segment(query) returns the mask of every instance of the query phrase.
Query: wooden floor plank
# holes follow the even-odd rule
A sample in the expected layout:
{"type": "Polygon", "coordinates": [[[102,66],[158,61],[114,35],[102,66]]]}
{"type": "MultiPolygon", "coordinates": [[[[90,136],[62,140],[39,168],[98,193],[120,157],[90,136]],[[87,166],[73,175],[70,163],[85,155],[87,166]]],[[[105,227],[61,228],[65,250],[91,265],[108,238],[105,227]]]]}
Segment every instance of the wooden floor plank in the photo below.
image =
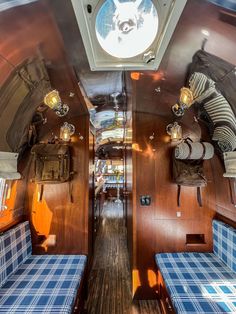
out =
{"type": "Polygon", "coordinates": [[[102,214],[102,221],[98,233],[95,245],[94,259],[92,269],[89,276],[89,290],[86,308],[88,314],[160,314],[160,310],[157,301],[132,301],[131,286],[131,277],[129,265],[125,224],[123,216],[123,209],[122,204],[119,205],[113,202],[109,202],[104,207],[102,214]]]}

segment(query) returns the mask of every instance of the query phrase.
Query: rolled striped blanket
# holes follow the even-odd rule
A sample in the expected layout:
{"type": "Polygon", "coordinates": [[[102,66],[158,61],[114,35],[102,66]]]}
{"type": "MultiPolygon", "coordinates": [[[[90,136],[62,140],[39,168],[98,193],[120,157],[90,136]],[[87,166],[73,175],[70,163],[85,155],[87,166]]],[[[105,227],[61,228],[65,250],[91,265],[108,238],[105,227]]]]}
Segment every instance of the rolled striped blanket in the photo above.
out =
{"type": "Polygon", "coordinates": [[[224,158],[225,169],[226,171],[223,176],[226,177],[232,177],[236,178],[236,151],[234,152],[228,152],[223,154],[224,158]]]}
{"type": "Polygon", "coordinates": [[[200,103],[205,99],[211,95],[211,94],[216,93],[215,84],[216,83],[205,75],[199,72],[195,72],[190,78],[189,81],[190,90],[192,91],[194,102],[200,103]]]}
{"type": "Polygon", "coordinates": [[[215,82],[202,73],[194,72],[190,78],[189,83],[190,89],[193,94],[195,103],[203,103],[203,107],[211,121],[214,126],[214,131],[213,135],[212,140],[216,141],[219,147],[222,152],[232,151],[236,149],[236,118],[232,109],[230,105],[223,95],[218,92],[215,88],[215,82]]]}
{"type": "Polygon", "coordinates": [[[213,145],[207,142],[202,142],[204,143],[198,142],[193,142],[187,141],[189,142],[183,142],[176,146],[175,151],[175,158],[184,160],[185,159],[190,159],[194,160],[203,159],[210,159],[213,157],[214,153],[214,149],[213,145]]]}
{"type": "Polygon", "coordinates": [[[230,127],[226,126],[219,126],[214,129],[212,140],[217,141],[218,145],[222,152],[227,152],[234,151],[236,148],[236,136],[232,129],[230,127]]]}

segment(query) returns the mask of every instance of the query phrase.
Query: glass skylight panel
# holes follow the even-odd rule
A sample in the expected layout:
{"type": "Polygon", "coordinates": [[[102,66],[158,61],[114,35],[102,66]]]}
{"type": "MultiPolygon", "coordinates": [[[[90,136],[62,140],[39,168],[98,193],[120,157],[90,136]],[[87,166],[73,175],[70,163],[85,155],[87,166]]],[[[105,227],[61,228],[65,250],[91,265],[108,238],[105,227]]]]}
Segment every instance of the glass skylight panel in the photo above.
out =
{"type": "Polygon", "coordinates": [[[158,32],[158,16],[156,8],[151,0],[121,1],[123,0],[107,0],[102,5],[96,16],[96,35],[99,43],[104,50],[113,57],[122,58],[130,58],[138,55],[144,52],[153,42],[158,32]]]}

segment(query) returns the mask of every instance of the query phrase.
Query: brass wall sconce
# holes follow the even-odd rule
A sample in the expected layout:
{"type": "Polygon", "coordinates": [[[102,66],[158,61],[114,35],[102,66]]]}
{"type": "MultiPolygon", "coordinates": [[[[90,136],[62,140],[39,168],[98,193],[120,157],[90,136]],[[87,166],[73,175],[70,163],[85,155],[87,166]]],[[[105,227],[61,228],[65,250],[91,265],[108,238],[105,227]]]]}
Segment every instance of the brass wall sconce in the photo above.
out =
{"type": "Polygon", "coordinates": [[[177,123],[179,122],[175,122],[172,124],[167,125],[166,130],[167,134],[170,135],[171,139],[171,141],[177,142],[178,141],[182,139],[182,127],[177,123]]]}
{"type": "Polygon", "coordinates": [[[181,87],[179,101],[174,105],[172,107],[172,111],[175,115],[179,117],[184,115],[185,110],[190,108],[194,101],[192,92],[189,88],[183,87],[182,89],[181,87]]]}
{"type": "Polygon", "coordinates": [[[57,90],[53,90],[46,94],[44,98],[44,104],[46,105],[54,111],[59,117],[63,117],[64,116],[68,113],[69,109],[69,107],[67,104],[63,104],[60,97],[59,93],[57,90]]]}
{"type": "Polygon", "coordinates": [[[61,126],[60,131],[60,139],[61,139],[66,142],[69,142],[71,138],[71,137],[75,132],[75,126],[71,124],[67,123],[69,122],[63,122],[65,123],[61,126]]]}

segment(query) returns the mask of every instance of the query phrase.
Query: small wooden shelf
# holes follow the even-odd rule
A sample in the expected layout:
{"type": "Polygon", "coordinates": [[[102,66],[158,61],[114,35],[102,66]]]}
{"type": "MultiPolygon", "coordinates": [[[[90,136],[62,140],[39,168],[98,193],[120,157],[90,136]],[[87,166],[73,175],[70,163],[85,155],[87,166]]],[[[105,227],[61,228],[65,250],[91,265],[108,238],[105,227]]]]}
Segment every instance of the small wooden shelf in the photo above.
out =
{"type": "Polygon", "coordinates": [[[206,244],[205,239],[205,235],[203,234],[186,234],[186,245],[189,246],[197,246],[206,244]]]}

